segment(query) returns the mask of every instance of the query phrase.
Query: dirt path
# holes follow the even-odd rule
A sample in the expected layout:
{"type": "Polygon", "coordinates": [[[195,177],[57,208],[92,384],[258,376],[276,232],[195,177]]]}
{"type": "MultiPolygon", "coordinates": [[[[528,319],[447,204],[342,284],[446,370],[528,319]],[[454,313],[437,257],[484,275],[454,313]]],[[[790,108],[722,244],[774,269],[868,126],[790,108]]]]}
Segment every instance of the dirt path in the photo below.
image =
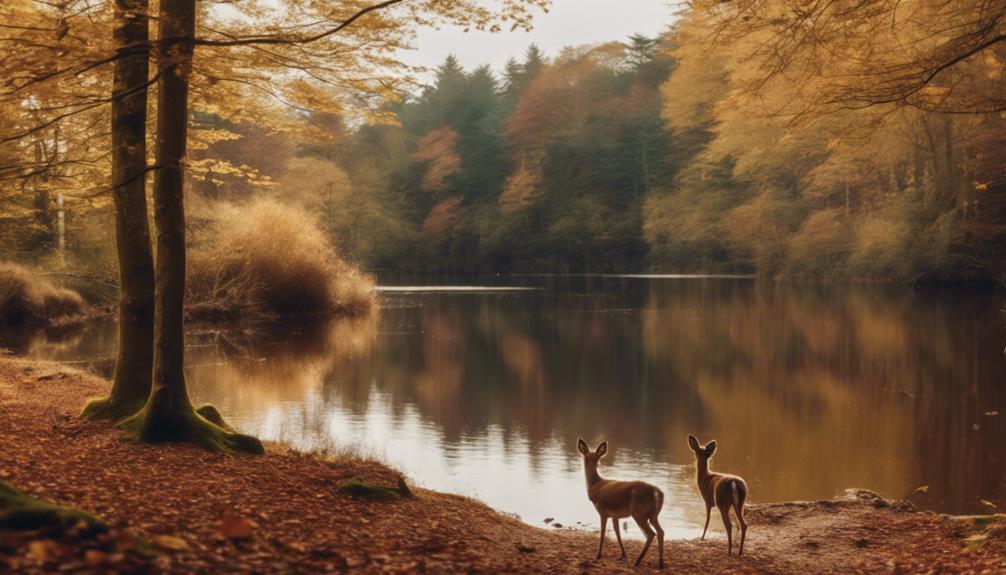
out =
{"type": "MultiPolygon", "coordinates": [[[[478,501],[416,488],[414,498],[389,502],[357,501],[338,492],[337,488],[353,478],[393,485],[397,474],[380,464],[344,458],[332,461],[291,453],[276,445],[263,457],[219,455],[183,446],[150,446],[126,442],[116,429],[75,419],[86,397],[104,394],[108,382],[57,364],[31,363],[0,357],[0,476],[31,495],[82,508],[104,517],[119,530],[135,533],[154,543],[160,552],[150,558],[107,550],[86,554],[79,544],[42,545],[30,538],[0,537],[0,572],[95,571],[198,573],[314,573],[337,572],[396,573],[657,573],[655,549],[638,570],[615,558],[617,546],[610,533],[604,560],[593,562],[597,535],[535,528],[496,513],[478,501]]],[[[723,539],[667,542],[667,573],[908,573],[943,572],[1006,573],[1006,517],[958,518],[899,510],[870,494],[859,493],[842,500],[752,506],[749,511],[749,535],[745,558],[727,558],[723,539]]],[[[641,542],[627,541],[628,554],[638,553],[641,542]]]]}

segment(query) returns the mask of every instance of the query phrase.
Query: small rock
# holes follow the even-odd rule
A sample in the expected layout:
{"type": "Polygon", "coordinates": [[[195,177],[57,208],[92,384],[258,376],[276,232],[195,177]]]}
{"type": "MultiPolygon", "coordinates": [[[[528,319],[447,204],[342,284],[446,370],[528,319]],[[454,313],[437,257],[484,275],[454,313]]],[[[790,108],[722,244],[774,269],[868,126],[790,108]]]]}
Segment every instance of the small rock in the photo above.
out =
{"type": "Polygon", "coordinates": [[[558,522],[555,522],[550,525],[555,528],[562,528],[563,526],[562,524],[558,522]]]}
{"type": "Polygon", "coordinates": [[[519,552],[524,553],[533,553],[537,552],[535,548],[524,544],[518,544],[517,547],[519,552]]]}
{"type": "Polygon", "coordinates": [[[855,541],[855,546],[858,548],[864,548],[868,547],[869,543],[869,541],[865,538],[860,538],[855,541]]]}
{"type": "Polygon", "coordinates": [[[546,524],[550,524],[554,519],[553,517],[548,517],[544,519],[544,523],[546,524]]]}

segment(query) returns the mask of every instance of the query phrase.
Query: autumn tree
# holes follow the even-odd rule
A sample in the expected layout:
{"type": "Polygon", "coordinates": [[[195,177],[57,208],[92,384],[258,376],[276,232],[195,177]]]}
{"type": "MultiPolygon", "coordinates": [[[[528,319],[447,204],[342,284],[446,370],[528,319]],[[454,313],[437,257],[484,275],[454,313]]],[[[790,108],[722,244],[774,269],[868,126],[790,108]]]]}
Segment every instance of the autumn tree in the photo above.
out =
{"type": "Polygon", "coordinates": [[[106,5],[69,3],[49,4],[13,0],[0,4],[0,19],[5,23],[0,33],[4,56],[0,61],[0,112],[5,120],[0,129],[0,157],[0,213],[18,218],[18,225],[4,226],[13,236],[6,246],[14,252],[40,259],[56,254],[59,248],[56,225],[57,199],[62,194],[66,208],[74,213],[102,207],[101,201],[93,205],[86,196],[98,187],[95,182],[107,167],[108,144],[101,139],[107,132],[104,110],[109,95],[103,89],[109,77],[105,69],[70,64],[93,61],[107,55],[111,37],[105,16],[109,13],[106,5]]]}
{"type": "Polygon", "coordinates": [[[996,0],[976,2],[961,0],[934,3],[926,0],[849,0],[808,4],[799,0],[738,0],[726,6],[714,1],[695,2],[694,10],[710,16],[709,32],[721,39],[754,39],[746,56],[753,68],[746,79],[746,87],[758,89],[778,77],[796,81],[791,89],[800,96],[808,112],[892,104],[934,112],[959,113],[994,113],[1006,110],[1006,94],[1000,81],[1006,34],[1006,3],[996,0]]]}
{"type": "Polygon", "coordinates": [[[708,229],[720,229],[699,242],[724,266],[737,265],[766,274],[793,273],[894,277],[911,280],[929,277],[963,281],[983,272],[973,264],[986,260],[977,244],[993,245],[1004,227],[979,206],[994,203],[994,185],[969,177],[989,154],[975,143],[1003,130],[1002,120],[994,114],[1001,89],[988,80],[999,75],[996,6],[959,2],[834,2],[806,5],[780,0],[729,3],[696,2],[674,28],[677,69],[664,87],[664,116],[692,150],[693,160],[675,182],[647,200],[647,239],[673,247],[677,238],[699,238],[708,229]]]}
{"type": "MultiPolygon", "coordinates": [[[[196,38],[197,0],[162,0],[158,17],[159,45],[156,62],[161,73],[158,80],[156,168],[154,179],[154,210],[157,235],[156,289],[153,379],[150,395],[144,408],[125,421],[124,425],[142,441],[186,441],[214,449],[261,452],[263,447],[257,439],[230,431],[213,411],[196,412],[189,399],[184,378],[184,307],[186,250],[185,237],[184,183],[189,117],[189,84],[194,72],[194,53],[197,45],[221,47],[278,46],[294,50],[287,63],[318,60],[304,47],[346,30],[351,34],[356,28],[351,26],[359,20],[365,35],[388,34],[381,26],[401,26],[400,13],[372,21],[365,18],[371,13],[402,6],[416,19],[443,18],[480,27],[494,27],[499,19],[511,19],[516,27],[527,23],[529,2],[507,1],[503,14],[497,15],[473,3],[469,6],[446,6],[438,2],[407,2],[392,0],[378,4],[345,7],[349,12],[322,32],[291,34],[278,27],[267,32],[240,36],[229,32],[226,40],[196,38]],[[380,30],[367,28],[368,22],[380,30]]],[[[315,97],[315,91],[301,86],[298,96],[315,97]]]]}
{"type": "Polygon", "coordinates": [[[85,406],[83,414],[88,417],[121,419],[137,411],[146,400],[150,392],[154,350],[154,271],[148,220],[146,187],[147,165],[146,129],[149,58],[148,0],[117,0],[115,4],[113,34],[116,52],[111,93],[111,192],[114,204],[117,255],[119,264],[119,303],[117,355],[112,389],[109,398],[92,400],[85,406]]]}

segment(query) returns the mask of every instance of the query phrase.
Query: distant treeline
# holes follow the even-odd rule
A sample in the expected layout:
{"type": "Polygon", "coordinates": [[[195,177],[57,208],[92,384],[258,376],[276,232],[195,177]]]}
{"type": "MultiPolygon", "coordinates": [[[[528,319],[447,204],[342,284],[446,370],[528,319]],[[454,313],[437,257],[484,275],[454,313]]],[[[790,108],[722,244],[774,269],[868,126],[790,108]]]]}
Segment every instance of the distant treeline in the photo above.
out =
{"type": "MultiPolygon", "coordinates": [[[[626,42],[566,50],[550,60],[532,45],[520,61],[511,60],[498,78],[487,65],[467,72],[449,56],[423,93],[380,111],[393,113],[398,123],[374,123],[354,128],[333,115],[312,117],[313,140],[284,148],[291,159],[282,163],[282,139],[253,146],[274,162],[280,193],[310,205],[343,250],[371,269],[484,272],[724,272],[961,283],[995,281],[1004,271],[1003,194],[994,172],[1001,155],[1005,124],[999,115],[954,115],[911,108],[844,110],[773,117],[764,111],[797,98],[782,85],[750,98],[741,84],[748,61],[736,59],[727,43],[719,48],[694,29],[703,25],[693,14],[660,38],[634,36],[626,42]]],[[[251,145],[237,140],[209,147],[206,155],[219,155],[251,145]]]]}
{"type": "MultiPolygon", "coordinates": [[[[240,140],[211,145],[205,156],[223,156],[234,164],[251,163],[258,151],[267,151],[268,163],[287,153],[291,159],[264,173],[278,180],[280,194],[311,207],[344,250],[373,270],[532,271],[561,272],[639,270],[649,265],[643,206],[656,187],[672,180],[688,158],[661,116],[660,86],[668,79],[674,61],[659,40],[638,36],[627,43],[566,50],[551,62],[533,45],[520,60],[510,60],[500,78],[487,66],[466,72],[452,56],[436,69],[432,84],[421,94],[380,110],[394,115],[395,123],[375,123],[351,130],[338,116],[312,116],[315,140],[298,146],[284,146],[280,136],[253,131],[240,140]]],[[[234,177],[209,193],[258,193],[234,177]]]]}
{"type": "MultiPolygon", "coordinates": [[[[222,201],[239,205],[264,198],[304,209],[344,256],[371,270],[479,272],[716,272],[949,283],[1002,282],[1006,276],[1006,86],[1003,82],[1006,43],[993,43],[974,53],[976,8],[915,2],[891,27],[883,11],[818,12],[772,12],[790,0],[744,0],[747,11],[704,0],[693,3],[665,34],[544,54],[533,46],[498,72],[487,66],[465,71],[454,57],[447,58],[418,95],[390,85],[383,106],[362,101],[345,112],[223,113],[211,106],[196,112],[190,165],[192,242],[222,201]],[[811,25],[814,42],[797,41],[811,25]]],[[[0,206],[0,240],[10,259],[56,247],[55,193],[58,182],[37,190],[10,188],[11,200],[0,206]]],[[[66,217],[68,249],[85,253],[90,266],[114,267],[104,215],[75,208],[66,217]]]]}

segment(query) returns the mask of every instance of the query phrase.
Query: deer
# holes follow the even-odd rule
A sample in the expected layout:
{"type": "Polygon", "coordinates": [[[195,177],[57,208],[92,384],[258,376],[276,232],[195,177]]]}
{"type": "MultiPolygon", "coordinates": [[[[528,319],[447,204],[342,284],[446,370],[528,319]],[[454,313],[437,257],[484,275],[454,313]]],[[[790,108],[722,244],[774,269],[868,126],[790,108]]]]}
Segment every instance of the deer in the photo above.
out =
{"type": "Polygon", "coordinates": [[[655,537],[657,537],[660,569],[664,567],[664,531],[659,523],[658,517],[664,501],[664,493],[656,486],[640,481],[622,481],[605,479],[600,476],[597,469],[599,461],[607,452],[607,442],[602,442],[595,451],[591,451],[584,439],[578,439],[577,448],[583,459],[588,498],[600,515],[600,539],[596,560],[601,560],[608,519],[612,519],[616,536],[621,552],[621,559],[626,559],[626,552],[620,536],[619,519],[632,517],[646,537],[644,547],[635,562],[635,566],[639,566],[655,537]]]}
{"type": "Polygon", "coordinates": [[[697,465],[697,484],[706,506],[707,516],[701,540],[704,540],[708,528],[712,507],[717,507],[720,512],[728,538],[728,556],[732,555],[732,527],[729,509],[733,508],[740,526],[741,536],[738,557],[742,556],[743,552],[747,526],[744,516],[744,506],[748,491],[747,483],[740,476],[710,472],[709,462],[717,448],[717,443],[714,439],[702,447],[694,436],[688,435],[689,448],[694,452],[697,465]]]}

